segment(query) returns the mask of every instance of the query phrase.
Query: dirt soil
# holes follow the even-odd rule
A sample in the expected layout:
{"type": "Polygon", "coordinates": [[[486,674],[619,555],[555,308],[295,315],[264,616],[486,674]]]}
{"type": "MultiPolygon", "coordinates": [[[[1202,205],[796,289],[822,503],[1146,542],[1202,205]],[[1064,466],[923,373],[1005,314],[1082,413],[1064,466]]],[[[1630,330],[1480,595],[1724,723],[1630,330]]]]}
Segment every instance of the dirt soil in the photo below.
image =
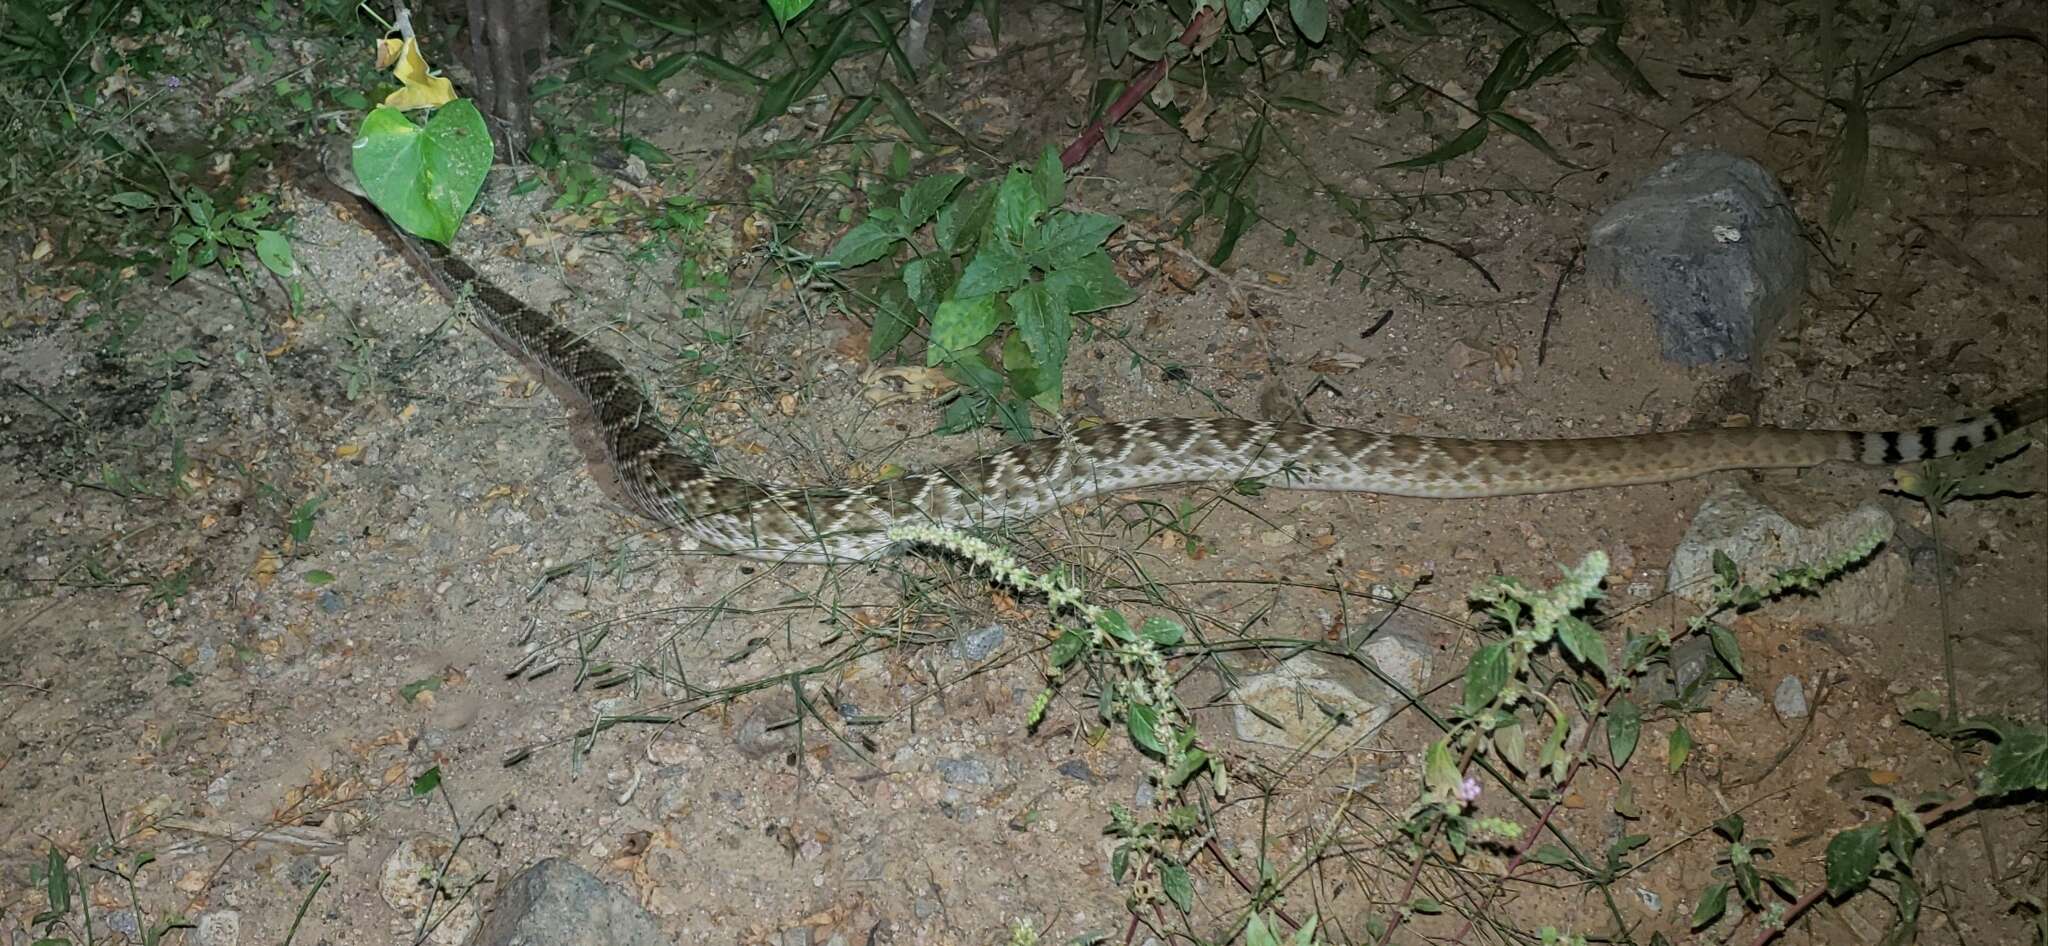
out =
{"type": "MultiPolygon", "coordinates": [[[[134,285],[117,313],[62,306],[63,278],[30,260],[38,221],[14,221],[8,257],[24,285],[0,339],[0,534],[7,600],[0,602],[0,904],[9,935],[43,904],[28,871],[49,852],[151,851],[134,889],[101,872],[88,892],[104,934],[145,917],[234,915],[242,943],[281,943],[305,901],[297,944],[409,943],[421,928],[394,854],[459,854],[471,905],[536,858],[568,857],[631,892],[680,943],[1000,944],[1026,918],[1055,943],[1093,932],[1123,943],[1133,922],[1108,867],[1107,810],[1150,803],[1152,764],[1100,724],[1084,688],[1064,690],[1034,733],[1024,719],[1041,686],[1048,616],[947,560],[917,556],[871,568],[776,567],[693,551],[622,511],[576,417],[444,305],[356,219],[282,179],[308,301],[295,314],[277,289],[202,273],[177,287],[134,285]],[[440,789],[415,798],[413,780],[437,767],[440,789]],[[608,715],[658,720],[581,731],[608,715]]],[[[1442,101],[1384,112],[1366,70],[1276,73],[1270,93],[1320,101],[1336,114],[1276,112],[1258,207],[1299,239],[1256,226],[1218,279],[1154,242],[1202,159],[1240,140],[1254,119],[1246,97],[1222,98],[1196,145],[1144,114],[1069,187],[1074,202],[1131,220],[1116,249],[1141,298],[1096,320],[1067,369],[1070,416],[1236,415],[1471,436],[1553,437],[1745,423],[1878,429],[1962,416],[2048,379],[2048,65],[2028,43],[1981,43],[1925,60],[1887,83],[1872,114],[1870,181],[1854,219],[1824,232],[1835,113],[1803,86],[1811,37],[1783,38],[1775,7],[1747,28],[1712,21],[1697,38],[1644,10],[1625,39],[1665,99],[1634,97],[1590,63],[1518,96],[1513,105],[1583,171],[1505,137],[1426,173],[1376,169],[1440,142],[1464,117],[1442,101]],[[1593,217],[1670,156],[1705,147],[1751,156],[1776,173],[1811,231],[1812,280],[1798,317],[1749,373],[1663,363],[1646,315],[1566,277],[1593,217]],[[1416,232],[1432,242],[1369,243],[1326,192],[1365,202],[1382,237],[1416,232]]],[[[1898,518],[1909,593],[1895,618],[1862,627],[1784,620],[1767,608],[1734,622],[1747,673],[1686,722],[1698,745],[1677,776],[1660,758],[1674,718],[1651,719],[1635,766],[1583,774],[1558,823],[1589,852],[1641,833],[1656,854],[1601,894],[1561,871],[1525,872],[1486,913],[1507,927],[1692,940],[1688,921],[1723,845],[1707,826],[1738,810],[1797,885],[1817,883],[1827,835],[1883,813],[1847,786],[1857,772],[1910,793],[1960,787],[1965,763],[1898,719],[1902,706],[1952,685],[1963,712],[2041,718],[2048,701],[2048,503],[2039,495],[1970,502],[1936,524],[1877,469],[1833,469],[1461,503],[1201,486],[1106,498],[1015,531],[1031,560],[1078,562],[1109,598],[1180,616],[1208,640],[1334,640],[1371,607],[1369,588],[1414,586],[1445,708],[1477,635],[1464,592],[1495,572],[1542,580],[1594,548],[1610,553],[1610,633],[1681,625],[1689,608],[1664,594],[1664,567],[1700,500],[1729,481],[1812,520],[1875,501],[1898,518]],[[1141,500],[1197,509],[1196,543],[1148,529],[1141,500]],[[1782,718],[1771,694],[1790,675],[1803,682],[1813,715],[1782,718]],[[1624,780],[1640,817],[1613,814],[1624,780]]],[[[731,468],[770,478],[849,481],[1000,445],[996,433],[939,437],[929,394],[873,406],[863,326],[773,266],[766,236],[784,221],[742,199],[771,172],[780,206],[845,204],[825,173],[887,160],[885,147],[757,166],[737,154],[830,120],[821,101],[737,139],[752,100],[687,73],[623,106],[624,127],[676,155],[680,166],[613,186],[708,203],[707,251],[732,291],[678,290],[672,260],[633,253],[638,234],[558,212],[501,166],[459,244],[496,281],[618,350],[731,468]]],[[[1335,830],[1342,837],[1287,894],[1290,913],[1323,915],[1333,942],[1366,942],[1406,877],[1395,832],[1437,728],[1412,711],[1351,752],[1317,759],[1237,740],[1223,715],[1202,718],[1238,783],[1211,811],[1217,855],[1195,859],[1195,912],[1143,911],[1155,937],[1225,937],[1261,859],[1288,865],[1335,830]]],[[[1071,136],[1091,79],[1064,18],[1017,13],[996,47],[958,46],[918,101],[986,150],[915,156],[929,170],[1028,157],[1071,136]]],[[[1984,811],[1936,833],[1921,860],[1924,943],[2020,943],[2033,920],[2006,907],[2043,889],[2044,809],[2035,804],[1984,811]]],[[[1871,895],[1815,910],[1786,942],[1876,942],[1892,907],[1871,895]]],[[[1403,65],[1431,83],[1476,83],[1497,51],[1443,39],[1403,65]]],[[[2015,3],[1917,24],[1922,39],[1983,22],[2041,22],[2040,7],[2015,3]]],[[[2008,471],[2025,488],[2048,486],[2038,448],[2008,471]]],[[[1406,927],[1409,942],[1454,931],[1456,912],[1406,927]]],[[[1233,673],[1271,669],[1258,648],[1228,653],[1233,673]]],[[[815,217],[796,248],[829,246],[832,221],[815,217]]],[[[1480,883],[1421,892],[1477,906],[1480,883]]],[[[1189,692],[1213,692],[1215,667],[1190,667],[1189,692]]],[[[1496,792],[1489,812],[1531,821],[1496,792]]]]}

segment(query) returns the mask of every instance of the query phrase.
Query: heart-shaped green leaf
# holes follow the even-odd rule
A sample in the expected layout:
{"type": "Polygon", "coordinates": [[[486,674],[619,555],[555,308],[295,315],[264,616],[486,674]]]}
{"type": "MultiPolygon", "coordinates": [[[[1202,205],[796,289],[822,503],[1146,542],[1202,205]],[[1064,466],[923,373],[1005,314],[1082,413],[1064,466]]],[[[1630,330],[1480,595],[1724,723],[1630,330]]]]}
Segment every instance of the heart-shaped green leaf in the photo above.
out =
{"type": "Polygon", "coordinates": [[[423,127],[395,108],[381,107],[369,113],[354,141],[351,166],[370,200],[399,227],[422,238],[447,245],[480,190],[492,160],[492,144],[480,112],[468,100],[458,100],[436,110],[423,127]]]}

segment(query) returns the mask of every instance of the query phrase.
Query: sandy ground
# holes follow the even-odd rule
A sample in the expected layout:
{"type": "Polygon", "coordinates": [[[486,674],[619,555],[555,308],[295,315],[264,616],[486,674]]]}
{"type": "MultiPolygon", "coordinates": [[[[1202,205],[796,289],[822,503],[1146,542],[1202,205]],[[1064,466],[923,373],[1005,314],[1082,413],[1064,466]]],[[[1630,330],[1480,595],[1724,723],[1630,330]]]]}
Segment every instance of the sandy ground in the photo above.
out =
{"type": "MultiPolygon", "coordinates": [[[[1107,810],[1150,800],[1149,763],[1100,725],[1084,687],[1067,689],[1035,733],[1023,721],[1040,684],[1047,615],[942,559],[912,558],[865,570],[774,567],[692,552],[623,513],[590,461],[587,433],[492,344],[459,322],[365,228],[283,184],[309,300],[295,315],[273,289],[202,274],[176,289],[133,286],[110,330],[39,295],[11,320],[0,346],[5,597],[0,609],[0,943],[43,906],[28,872],[52,847],[102,865],[153,852],[134,887],[98,871],[88,895],[102,923],[235,913],[242,943],[279,943],[311,894],[295,943],[409,942],[420,922],[379,893],[393,851],[454,840],[480,900],[503,875],[545,855],[567,856],[630,891],[683,943],[999,943],[1022,917],[1060,943],[1090,932],[1125,941],[1127,892],[1108,877],[1107,810]],[[577,734],[606,713],[672,719],[577,734]],[[412,779],[438,766],[443,790],[415,799],[412,779]]],[[[1655,18],[1630,37],[1666,100],[1632,98],[1590,65],[1513,101],[1582,171],[1506,139],[1429,173],[1374,170],[1442,139],[1456,113],[1377,110],[1374,83],[1313,70],[1275,79],[1274,92],[1321,101],[1337,115],[1276,113],[1256,201],[1277,227],[1254,228],[1225,274],[1187,290],[1188,260],[1150,244],[1202,160],[1241,139],[1253,116],[1243,99],[1224,100],[1198,146],[1145,119],[1069,188],[1074,202],[1132,220],[1116,246],[1141,298],[1094,321],[1068,367],[1070,413],[1114,417],[1302,412],[1320,423],[1481,436],[1568,436],[1722,424],[1882,427],[1958,416],[2048,377],[2047,67],[2026,44],[1980,44],[1926,61],[1884,87],[1863,210],[1825,232],[1831,112],[1780,72],[1804,47],[1722,24],[1696,39],[1655,18]],[[1565,279],[1545,344],[1544,317],[1592,217],[1669,156],[1705,146],[1749,155],[1776,172],[1812,231],[1812,280],[1798,320],[1748,374],[1663,364],[1644,314],[1565,279]],[[1420,232],[1437,243],[1372,243],[1324,194],[1363,201],[1379,237],[1420,232]]],[[[1614,906],[1561,871],[1514,884],[1490,913],[1505,925],[1680,938],[1721,845],[1706,826],[1739,809],[1796,883],[1817,882],[1826,836],[1877,810],[1841,787],[1846,773],[1873,772],[1918,792],[1960,785],[1961,763],[1897,716],[1916,695],[1953,686],[1963,711],[2039,718],[2048,702],[2048,505],[2038,496],[1971,502],[1937,525],[1877,470],[1825,470],[1465,503],[1191,487],[1141,497],[1195,510],[1196,543],[1146,526],[1154,508],[1113,496],[1018,531],[1024,553],[1086,565],[1105,599],[1150,600],[1216,642],[1334,639],[1374,585],[1412,586],[1441,681],[1478,645],[1464,591],[1496,571],[1539,580],[1596,547],[1611,554],[1613,631],[1682,624],[1661,572],[1695,508],[1717,482],[1744,482],[1778,506],[1816,519],[1874,500],[1899,518],[1910,593],[1894,619],[1861,628],[1781,619],[1767,609],[1735,622],[1749,677],[1686,722],[1699,747],[1675,777],[1654,758],[1580,779],[1559,824],[1595,853],[1623,834],[1649,835],[1658,854],[1614,883],[1614,906]],[[1787,675],[1804,681],[1814,716],[1780,719],[1770,692],[1787,675]],[[1641,817],[1612,814],[1625,784],[1641,817]]],[[[865,398],[865,328],[770,265],[763,226],[848,200],[823,175],[874,155],[843,151],[773,166],[773,205],[743,202],[766,168],[734,157],[765,138],[730,133],[753,103],[687,74],[626,109],[626,126],[678,157],[645,193],[694,196],[711,210],[695,252],[733,288],[679,288],[672,256],[634,254],[641,232],[551,210],[549,189],[514,196],[501,169],[462,238],[463,251],[508,288],[605,339],[733,469],[843,482],[999,445],[994,433],[939,437],[930,396],[874,408],[865,398]]],[[[1195,860],[1197,911],[1162,928],[1220,937],[1261,857],[1285,865],[1336,830],[1344,840],[1288,891],[1291,911],[1325,915],[1335,941],[1362,942],[1405,872],[1386,851],[1436,729],[1414,712],[1343,757],[1307,760],[1234,739],[1221,714],[1203,725],[1240,780],[1210,812],[1220,856],[1195,860]]],[[[918,100],[1004,160],[1065,140],[1087,94],[1056,34],[1018,16],[995,59],[959,62],[918,100]]],[[[1936,835],[1921,862],[1924,943],[2019,942],[2010,898],[2042,889],[2039,804],[1988,811],[1936,835]]],[[[1819,909],[1788,942],[1876,942],[1891,908],[1871,896],[1819,909]]],[[[1422,78],[1483,76],[1490,53],[1442,41],[1408,64],[1422,78]]],[[[2016,483],[2048,485],[2038,449],[2013,464],[2016,483]]],[[[827,245],[832,221],[817,214],[798,248],[827,245]]],[[[1656,717],[1642,743],[1656,756],[1675,721],[1656,717]]],[[[1215,692],[1214,668],[1190,668],[1189,695],[1215,692]]],[[[1253,648],[1224,662],[1237,673],[1271,667],[1253,648]]],[[[770,125],[766,138],[801,130],[808,111],[770,125]]],[[[1448,935],[1456,914],[1409,930],[1448,935]]]]}

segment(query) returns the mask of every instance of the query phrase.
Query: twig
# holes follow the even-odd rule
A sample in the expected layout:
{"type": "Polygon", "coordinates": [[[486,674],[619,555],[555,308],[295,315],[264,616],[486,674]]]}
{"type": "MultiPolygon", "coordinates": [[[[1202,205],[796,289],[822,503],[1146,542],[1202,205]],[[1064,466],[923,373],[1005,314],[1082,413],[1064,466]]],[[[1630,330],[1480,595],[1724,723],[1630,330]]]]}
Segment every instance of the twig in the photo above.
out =
{"type": "Polygon", "coordinates": [[[1535,364],[1540,367],[1546,362],[1549,335],[1558,315],[1558,302],[1564,285],[1578,269],[1583,251],[1583,246],[1574,247],[1572,255],[1561,270],[1555,282],[1541,326],[1535,364]]]}
{"type": "MultiPolygon", "coordinates": [[[[1257,897],[1260,891],[1259,885],[1253,883],[1240,874],[1220,849],[1213,836],[1204,842],[1204,848],[1237,884],[1247,893],[1257,897]]],[[[1270,907],[1278,918],[1293,928],[1299,929],[1302,924],[1289,916],[1283,907],[1274,902],[1270,907]]]]}
{"type": "MultiPolygon", "coordinates": [[[[1070,170],[1078,165],[1093,147],[1104,139],[1107,127],[1121,121],[1165,75],[1170,65],[1170,57],[1163,56],[1148,66],[1112,104],[1105,112],[1080,133],[1059,155],[1063,168],[1070,170]]],[[[1191,48],[1197,38],[1213,17],[1214,7],[1196,13],[1176,42],[1181,46],[1191,48]]]]}
{"type": "MultiPolygon", "coordinates": [[[[1478,917],[1485,914],[1495,899],[1504,892],[1508,883],[1533,849],[1557,812],[1562,808],[1569,789],[1584,766],[1593,759],[1593,751],[1589,737],[1554,788],[1555,797],[1545,809],[1510,859],[1477,909],[1466,914],[1465,922],[1451,938],[1451,943],[1461,943],[1474,926],[1478,917]]],[[[1590,718],[1596,720],[1609,711],[1615,699],[1621,695],[1620,688],[1609,688],[1590,718]]]]}

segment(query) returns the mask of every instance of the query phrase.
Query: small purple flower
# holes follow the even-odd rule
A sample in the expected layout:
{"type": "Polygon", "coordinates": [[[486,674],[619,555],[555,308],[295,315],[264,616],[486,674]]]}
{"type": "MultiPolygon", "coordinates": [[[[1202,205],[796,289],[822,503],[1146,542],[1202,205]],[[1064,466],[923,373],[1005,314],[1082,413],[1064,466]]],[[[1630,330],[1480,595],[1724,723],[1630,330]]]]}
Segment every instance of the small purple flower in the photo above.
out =
{"type": "Polygon", "coordinates": [[[1468,777],[1461,781],[1456,790],[1456,795],[1459,800],[1466,803],[1471,803],[1477,800],[1482,792],[1482,785],[1476,778],[1468,777]]]}
{"type": "Polygon", "coordinates": [[[182,87],[182,81],[178,76],[172,75],[162,76],[161,82],[162,86],[167,89],[177,89],[182,87]]]}

